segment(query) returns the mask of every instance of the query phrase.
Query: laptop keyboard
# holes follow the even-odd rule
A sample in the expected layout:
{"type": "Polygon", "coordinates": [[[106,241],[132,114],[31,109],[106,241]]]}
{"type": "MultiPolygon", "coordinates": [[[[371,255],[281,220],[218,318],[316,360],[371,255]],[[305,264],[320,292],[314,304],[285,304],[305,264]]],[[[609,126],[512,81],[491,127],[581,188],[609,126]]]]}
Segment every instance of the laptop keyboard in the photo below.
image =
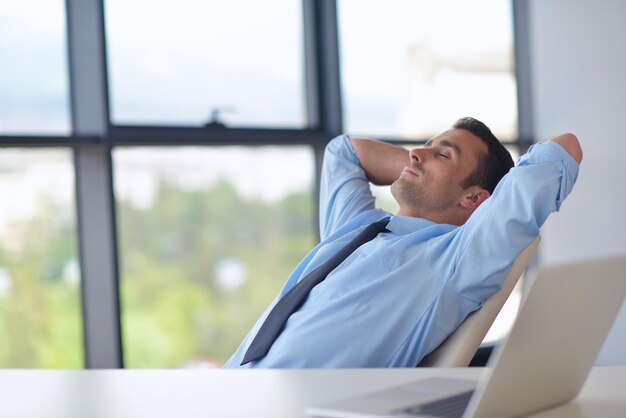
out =
{"type": "Polygon", "coordinates": [[[400,412],[410,415],[422,415],[447,418],[461,418],[473,394],[473,391],[468,391],[460,394],[406,409],[400,412]]]}

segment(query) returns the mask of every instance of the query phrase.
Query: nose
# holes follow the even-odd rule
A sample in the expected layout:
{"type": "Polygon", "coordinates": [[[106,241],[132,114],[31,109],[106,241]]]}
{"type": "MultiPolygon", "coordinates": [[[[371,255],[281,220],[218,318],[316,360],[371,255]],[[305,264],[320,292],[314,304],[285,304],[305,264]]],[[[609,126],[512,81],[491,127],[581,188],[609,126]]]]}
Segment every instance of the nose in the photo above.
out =
{"type": "Polygon", "coordinates": [[[411,162],[418,162],[423,163],[426,155],[426,149],[424,148],[414,148],[410,150],[409,154],[411,162]]]}

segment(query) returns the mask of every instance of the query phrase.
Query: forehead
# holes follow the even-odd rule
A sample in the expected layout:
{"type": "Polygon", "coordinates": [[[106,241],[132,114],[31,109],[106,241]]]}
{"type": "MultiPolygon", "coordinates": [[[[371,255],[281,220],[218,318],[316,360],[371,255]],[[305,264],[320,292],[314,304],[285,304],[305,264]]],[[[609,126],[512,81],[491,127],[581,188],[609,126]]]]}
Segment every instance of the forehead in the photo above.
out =
{"type": "Polygon", "coordinates": [[[473,159],[486,154],[488,149],[484,141],[469,131],[462,129],[452,129],[442,133],[428,141],[426,145],[429,146],[436,146],[438,145],[451,147],[456,150],[461,157],[473,159]]]}

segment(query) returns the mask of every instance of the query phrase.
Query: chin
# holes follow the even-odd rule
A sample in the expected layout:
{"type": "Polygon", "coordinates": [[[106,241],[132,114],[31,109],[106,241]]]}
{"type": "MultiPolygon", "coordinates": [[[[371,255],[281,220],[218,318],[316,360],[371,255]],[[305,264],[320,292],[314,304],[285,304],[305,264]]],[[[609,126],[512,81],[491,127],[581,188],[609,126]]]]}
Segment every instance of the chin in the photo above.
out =
{"type": "Polygon", "coordinates": [[[400,199],[399,198],[402,194],[402,183],[400,178],[392,183],[390,187],[390,191],[393,197],[396,202],[400,203],[400,199]]]}

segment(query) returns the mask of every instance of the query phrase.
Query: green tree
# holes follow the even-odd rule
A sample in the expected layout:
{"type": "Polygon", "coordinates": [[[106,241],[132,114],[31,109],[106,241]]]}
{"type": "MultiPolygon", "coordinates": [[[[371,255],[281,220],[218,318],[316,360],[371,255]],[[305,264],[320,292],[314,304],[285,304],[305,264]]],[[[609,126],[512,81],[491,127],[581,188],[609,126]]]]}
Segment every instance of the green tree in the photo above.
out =
{"type": "Polygon", "coordinates": [[[0,243],[0,266],[9,281],[0,296],[0,345],[0,367],[81,368],[83,363],[82,335],[79,284],[65,277],[66,266],[76,261],[76,245],[72,211],[68,208],[61,206],[48,196],[39,196],[35,212],[30,218],[17,220],[6,226],[4,236],[0,243]]]}
{"type": "Polygon", "coordinates": [[[242,197],[228,181],[222,180],[206,190],[186,191],[161,179],[153,206],[141,210],[123,201],[118,202],[118,218],[120,231],[121,289],[125,363],[127,367],[177,367],[192,361],[208,362],[220,366],[235,349],[251,325],[276,294],[286,278],[314,243],[312,217],[313,202],[310,193],[294,193],[275,203],[242,197]],[[240,285],[230,286],[218,277],[219,268],[226,260],[235,263],[246,277],[240,285]]]}

